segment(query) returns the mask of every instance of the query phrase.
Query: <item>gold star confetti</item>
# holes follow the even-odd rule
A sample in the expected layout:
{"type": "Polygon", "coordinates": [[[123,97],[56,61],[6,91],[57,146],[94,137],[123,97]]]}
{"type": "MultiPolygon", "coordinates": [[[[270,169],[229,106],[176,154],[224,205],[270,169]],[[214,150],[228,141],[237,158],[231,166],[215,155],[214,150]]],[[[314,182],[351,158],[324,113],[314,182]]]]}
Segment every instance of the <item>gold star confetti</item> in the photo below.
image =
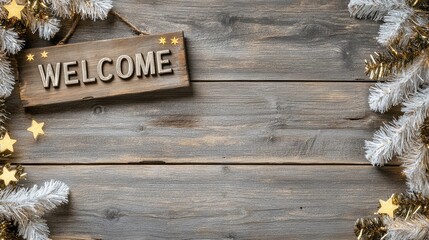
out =
{"type": "Polygon", "coordinates": [[[161,37],[159,40],[159,43],[163,45],[165,45],[167,42],[165,37],[161,37]]]}
{"type": "Polygon", "coordinates": [[[393,199],[394,195],[392,195],[387,201],[379,200],[380,206],[381,206],[377,213],[380,214],[386,214],[392,218],[394,217],[394,211],[399,208],[399,205],[397,205],[393,204],[393,199]]]}
{"type": "Polygon", "coordinates": [[[29,53],[28,55],[27,53],[27,61],[34,61],[34,54],[29,53]]]}
{"type": "Polygon", "coordinates": [[[8,19],[12,19],[10,18],[15,17],[20,20],[21,20],[21,11],[24,9],[25,5],[18,5],[16,2],[16,0],[12,0],[9,4],[5,5],[4,4],[4,8],[8,11],[8,19]]]}
{"type": "Polygon", "coordinates": [[[44,135],[43,126],[44,126],[44,122],[38,123],[37,121],[33,120],[32,121],[32,125],[27,130],[30,132],[32,132],[34,138],[36,141],[39,135],[44,135]]]}
{"type": "Polygon", "coordinates": [[[42,53],[41,51],[41,57],[43,58],[47,58],[48,56],[48,51],[47,53],[45,49],[42,53]]]}
{"type": "Polygon", "coordinates": [[[171,40],[171,44],[176,45],[179,43],[179,39],[175,37],[174,36],[171,40]]]}
{"type": "Polygon", "coordinates": [[[2,153],[6,151],[14,152],[14,150],[13,146],[16,142],[16,140],[10,138],[9,134],[7,132],[4,137],[0,141],[0,152],[2,153]]]}
{"type": "Polygon", "coordinates": [[[2,174],[0,176],[0,180],[4,180],[3,181],[6,187],[7,186],[11,183],[9,182],[18,182],[18,179],[16,177],[17,170],[10,170],[6,164],[5,166],[3,166],[2,174]]]}

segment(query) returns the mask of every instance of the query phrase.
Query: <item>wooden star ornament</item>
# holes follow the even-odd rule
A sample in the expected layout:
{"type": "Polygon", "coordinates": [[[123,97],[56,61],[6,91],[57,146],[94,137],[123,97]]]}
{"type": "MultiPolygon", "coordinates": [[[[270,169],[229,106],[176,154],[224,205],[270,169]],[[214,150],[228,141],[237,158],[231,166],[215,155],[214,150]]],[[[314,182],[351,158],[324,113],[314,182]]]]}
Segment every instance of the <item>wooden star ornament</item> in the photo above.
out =
{"type": "Polygon", "coordinates": [[[44,122],[42,122],[38,123],[37,121],[33,120],[32,121],[32,125],[27,130],[32,133],[35,140],[37,140],[40,135],[44,135],[43,126],[44,128],[44,122]]]}
{"type": "Polygon", "coordinates": [[[14,151],[13,145],[17,142],[16,141],[15,139],[11,139],[8,133],[6,132],[5,136],[0,141],[0,152],[2,153],[6,151],[9,151],[13,153],[14,151]]]}
{"type": "Polygon", "coordinates": [[[3,181],[5,186],[7,186],[12,182],[17,182],[20,180],[15,176],[17,175],[17,171],[16,169],[12,170],[10,168],[8,165],[4,165],[2,170],[2,174],[0,176],[0,180],[2,180],[3,181]]]}
{"type": "Polygon", "coordinates": [[[399,205],[397,205],[393,203],[393,199],[394,195],[392,195],[387,201],[379,200],[380,206],[379,211],[378,209],[377,214],[386,214],[392,218],[394,218],[394,211],[399,208],[399,205]]]}
{"type": "Polygon", "coordinates": [[[17,0],[12,0],[9,4],[5,5],[4,4],[4,8],[8,11],[8,17],[6,18],[10,19],[14,17],[15,17],[20,20],[21,20],[21,11],[24,9],[25,5],[18,5],[16,1],[17,0]]]}

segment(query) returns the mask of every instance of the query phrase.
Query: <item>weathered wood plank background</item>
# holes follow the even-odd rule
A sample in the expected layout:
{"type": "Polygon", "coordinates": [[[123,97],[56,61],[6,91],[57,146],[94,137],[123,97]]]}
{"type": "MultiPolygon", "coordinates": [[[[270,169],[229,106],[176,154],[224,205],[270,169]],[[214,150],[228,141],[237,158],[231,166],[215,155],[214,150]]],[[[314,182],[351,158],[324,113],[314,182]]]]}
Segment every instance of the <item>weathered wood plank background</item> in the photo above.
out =
{"type": "MultiPolygon", "coordinates": [[[[117,0],[114,7],[144,30],[154,34],[185,30],[192,88],[118,98],[84,102],[75,104],[23,109],[16,93],[10,101],[11,120],[10,125],[11,135],[18,140],[13,161],[26,165],[29,175],[28,185],[52,178],[63,180],[72,187],[71,202],[48,217],[54,239],[353,239],[353,225],[356,218],[369,215],[376,210],[378,200],[405,188],[398,166],[375,169],[364,160],[363,141],[370,138],[375,129],[395,114],[380,115],[371,112],[367,105],[368,83],[363,73],[363,59],[377,47],[374,38],[378,24],[350,19],[347,10],[347,1],[224,0],[117,0]],[[35,143],[26,130],[33,118],[46,123],[45,136],[35,143]]],[[[128,28],[113,18],[103,22],[82,22],[70,42],[76,42],[132,36],[128,28]]],[[[32,41],[27,47],[54,45],[37,39],[29,34],[32,41]]],[[[68,25],[58,37],[62,37],[68,25]]]]}

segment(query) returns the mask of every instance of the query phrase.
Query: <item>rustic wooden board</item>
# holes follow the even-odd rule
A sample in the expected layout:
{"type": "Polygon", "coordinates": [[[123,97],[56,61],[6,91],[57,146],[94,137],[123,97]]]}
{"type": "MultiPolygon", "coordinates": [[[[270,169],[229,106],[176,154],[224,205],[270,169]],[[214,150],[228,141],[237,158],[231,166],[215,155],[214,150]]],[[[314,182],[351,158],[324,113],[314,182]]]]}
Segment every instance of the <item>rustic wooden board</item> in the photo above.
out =
{"type": "MultiPolygon", "coordinates": [[[[115,9],[126,16],[140,28],[153,34],[183,30],[186,32],[190,74],[193,80],[233,80],[312,80],[319,81],[365,79],[363,60],[371,53],[378,48],[375,39],[379,24],[368,21],[361,21],[350,18],[347,9],[348,1],[340,0],[319,1],[309,0],[294,1],[276,0],[233,0],[229,1],[219,0],[177,0],[165,1],[117,0],[115,4],[115,9]]],[[[84,21],[80,24],[71,42],[119,38],[132,34],[126,26],[112,17],[103,22],[84,21]]],[[[51,44],[44,41],[37,41],[30,46],[45,46],[51,44]]],[[[61,33],[56,40],[61,38],[61,33]]]]}
{"type": "Polygon", "coordinates": [[[134,94],[189,86],[189,78],[187,70],[185,43],[183,32],[176,32],[159,35],[147,36],[139,36],[127,38],[103,40],[41,48],[33,48],[23,51],[18,59],[20,86],[20,94],[23,106],[27,107],[99,98],[134,94]],[[161,37],[168,43],[160,44],[161,37]],[[177,41],[174,46],[171,42],[173,38],[177,41]],[[27,57],[32,56],[33,61],[27,57]]]}
{"type": "MultiPolygon", "coordinates": [[[[72,187],[71,204],[47,217],[55,239],[353,239],[353,225],[356,219],[375,212],[377,200],[404,189],[405,185],[398,167],[375,168],[368,166],[363,154],[363,141],[371,137],[374,130],[392,116],[372,113],[367,106],[368,83],[353,82],[354,79],[365,79],[362,60],[378,47],[374,38],[379,24],[348,18],[347,1],[339,0],[322,1],[246,0],[177,0],[161,1],[116,0],[115,8],[142,29],[154,34],[184,30],[186,34],[192,88],[113,100],[96,100],[70,105],[34,108],[24,112],[16,95],[10,100],[11,118],[11,135],[18,140],[13,161],[26,164],[30,184],[54,178],[67,182],[72,187]],[[33,118],[46,122],[46,136],[35,142],[26,130],[33,118]]],[[[81,23],[70,42],[74,43],[131,36],[129,29],[111,17],[105,22],[86,21],[81,23]]],[[[42,47],[52,45],[65,34],[66,29],[51,43],[39,40],[29,43],[28,47],[42,47]]]]}
{"type": "Polygon", "coordinates": [[[387,167],[380,171],[368,166],[218,166],[191,166],[187,165],[169,166],[156,166],[135,165],[131,166],[27,166],[30,183],[40,183],[49,178],[61,179],[71,186],[71,204],[61,208],[48,218],[53,235],[80,236],[84,235],[96,239],[265,239],[353,239],[353,225],[357,217],[368,216],[376,210],[378,199],[387,199],[392,192],[404,190],[398,167],[387,167]]]}
{"type": "Polygon", "coordinates": [[[21,163],[128,163],[144,162],[191,163],[310,163],[324,164],[335,163],[368,164],[364,157],[363,144],[365,139],[371,138],[374,130],[391,117],[371,112],[367,105],[368,83],[194,83],[192,90],[173,91],[139,96],[87,102],[68,106],[49,107],[33,109],[24,113],[16,98],[9,103],[12,111],[10,129],[12,137],[18,139],[15,149],[15,160],[21,163]],[[32,118],[45,122],[45,136],[35,142],[27,130],[32,118]]]}

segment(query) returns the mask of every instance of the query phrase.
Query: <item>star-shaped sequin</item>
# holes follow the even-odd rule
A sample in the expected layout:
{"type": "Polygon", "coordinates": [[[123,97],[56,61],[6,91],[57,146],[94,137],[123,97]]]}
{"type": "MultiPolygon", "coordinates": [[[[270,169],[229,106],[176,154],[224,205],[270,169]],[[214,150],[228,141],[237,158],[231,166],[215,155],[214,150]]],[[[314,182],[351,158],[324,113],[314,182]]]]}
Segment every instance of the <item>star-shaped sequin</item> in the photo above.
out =
{"type": "Polygon", "coordinates": [[[161,37],[159,40],[159,43],[163,45],[165,45],[167,42],[165,37],[161,37]]]}
{"type": "Polygon", "coordinates": [[[42,58],[47,58],[48,56],[48,51],[47,53],[45,49],[44,51],[40,53],[42,58]]]}
{"type": "Polygon", "coordinates": [[[29,54],[26,55],[27,59],[27,61],[34,61],[34,54],[29,53],[29,54]]]}
{"type": "Polygon", "coordinates": [[[179,39],[175,37],[174,36],[171,40],[171,44],[176,45],[179,43],[179,39]]]}

